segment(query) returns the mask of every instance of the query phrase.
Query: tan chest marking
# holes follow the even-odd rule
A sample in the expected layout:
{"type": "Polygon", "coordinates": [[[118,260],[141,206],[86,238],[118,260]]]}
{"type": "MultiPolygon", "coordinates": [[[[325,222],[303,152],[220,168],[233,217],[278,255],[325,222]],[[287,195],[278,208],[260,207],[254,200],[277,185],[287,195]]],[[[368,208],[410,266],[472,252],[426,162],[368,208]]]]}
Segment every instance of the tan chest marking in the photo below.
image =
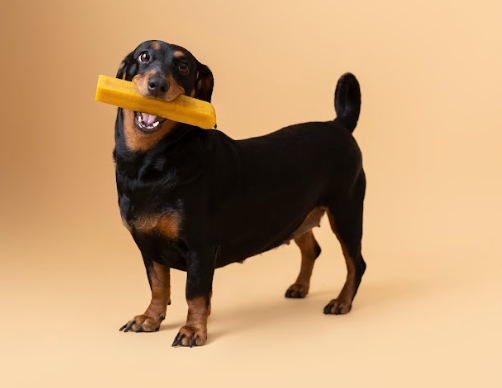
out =
{"type": "Polygon", "coordinates": [[[134,220],[132,224],[133,229],[140,233],[151,234],[157,234],[175,240],[179,238],[180,229],[182,220],[182,215],[178,212],[169,212],[161,215],[154,215],[142,216],[134,220]]]}

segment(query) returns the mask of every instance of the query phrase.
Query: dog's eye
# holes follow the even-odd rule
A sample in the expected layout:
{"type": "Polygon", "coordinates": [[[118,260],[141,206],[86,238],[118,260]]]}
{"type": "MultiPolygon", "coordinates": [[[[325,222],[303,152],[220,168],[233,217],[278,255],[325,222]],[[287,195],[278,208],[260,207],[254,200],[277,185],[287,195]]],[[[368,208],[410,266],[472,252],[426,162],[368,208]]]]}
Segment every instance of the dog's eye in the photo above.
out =
{"type": "Polygon", "coordinates": [[[148,63],[150,60],[150,54],[146,51],[145,51],[141,53],[139,57],[140,62],[144,63],[148,63]]]}
{"type": "Polygon", "coordinates": [[[189,67],[187,62],[182,62],[178,64],[178,70],[183,74],[188,74],[189,72],[189,67]]]}

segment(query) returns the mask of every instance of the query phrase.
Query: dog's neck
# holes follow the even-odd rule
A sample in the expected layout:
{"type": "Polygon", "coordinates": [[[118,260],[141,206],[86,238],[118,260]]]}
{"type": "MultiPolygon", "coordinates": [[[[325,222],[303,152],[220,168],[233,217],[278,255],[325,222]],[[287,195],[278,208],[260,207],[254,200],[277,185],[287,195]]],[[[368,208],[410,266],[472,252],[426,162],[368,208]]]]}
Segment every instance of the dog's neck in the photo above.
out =
{"type": "Polygon", "coordinates": [[[149,149],[145,151],[134,151],[129,148],[124,131],[123,118],[119,109],[115,127],[115,148],[113,154],[116,165],[117,182],[126,180],[153,184],[158,184],[170,177],[185,183],[195,179],[189,175],[198,169],[193,169],[194,164],[201,164],[204,151],[204,130],[186,124],[178,123],[149,149]]]}

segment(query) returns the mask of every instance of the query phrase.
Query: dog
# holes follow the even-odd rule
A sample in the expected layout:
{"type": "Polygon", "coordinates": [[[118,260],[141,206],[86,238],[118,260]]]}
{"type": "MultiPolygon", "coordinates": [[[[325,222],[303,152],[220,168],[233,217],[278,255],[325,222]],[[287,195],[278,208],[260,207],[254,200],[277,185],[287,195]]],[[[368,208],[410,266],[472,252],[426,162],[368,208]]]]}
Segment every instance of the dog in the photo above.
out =
{"type": "MultiPolygon", "coordinates": [[[[359,118],[361,99],[359,83],[352,74],[346,73],[338,81],[335,92],[336,120],[325,122],[311,122],[289,126],[267,135],[238,141],[215,129],[207,130],[147,114],[119,108],[116,119],[114,156],[119,207],[122,219],[142,254],[151,290],[151,302],[144,313],[133,318],[119,329],[124,331],[147,332],[157,331],[165,318],[167,306],[170,302],[170,268],[187,272],[186,299],[188,306],[187,320],[174,339],[173,346],[201,346],[207,341],[207,323],[211,308],[212,281],[215,269],[259,254],[294,240],[301,252],[301,267],[298,277],[285,293],[286,298],[304,298],[308,293],[313,266],[321,251],[312,231],[326,212],[333,231],[340,242],[348,271],[346,281],[339,295],[324,307],[324,314],[345,314],[349,312],[366,268],[361,250],[363,207],[366,185],[361,152],[352,134],[359,118]]],[[[210,102],[215,82],[211,70],[182,47],[157,40],[143,42],[124,58],[115,77],[134,82],[142,96],[170,101],[182,94],[210,102]]]]}

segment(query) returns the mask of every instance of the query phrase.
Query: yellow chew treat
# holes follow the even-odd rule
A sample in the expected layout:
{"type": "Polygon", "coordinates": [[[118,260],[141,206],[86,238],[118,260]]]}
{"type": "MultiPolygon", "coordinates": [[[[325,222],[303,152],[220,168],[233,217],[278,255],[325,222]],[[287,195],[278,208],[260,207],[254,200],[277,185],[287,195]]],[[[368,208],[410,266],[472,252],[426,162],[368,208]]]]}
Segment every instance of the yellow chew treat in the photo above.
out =
{"type": "Polygon", "coordinates": [[[100,75],[98,81],[95,100],[106,103],[118,106],[123,108],[154,115],[206,129],[210,129],[214,127],[216,120],[214,107],[208,102],[183,95],[178,96],[176,99],[170,102],[158,99],[145,97],[140,94],[133,82],[123,80],[108,76],[100,75]]]}

